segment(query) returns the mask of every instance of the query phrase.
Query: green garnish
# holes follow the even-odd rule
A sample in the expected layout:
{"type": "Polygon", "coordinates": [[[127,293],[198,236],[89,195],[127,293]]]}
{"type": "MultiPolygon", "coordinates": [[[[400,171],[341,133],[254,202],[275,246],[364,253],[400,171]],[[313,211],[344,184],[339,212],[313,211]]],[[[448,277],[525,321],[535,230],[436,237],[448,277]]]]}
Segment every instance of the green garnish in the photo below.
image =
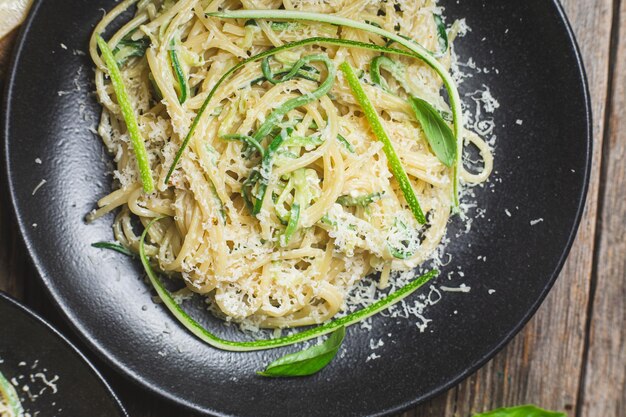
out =
{"type": "Polygon", "coordinates": [[[489,412],[474,414],[473,417],[568,417],[565,413],[549,411],[537,407],[533,405],[523,405],[519,406],[506,408],[500,408],[489,412]]]}
{"type": "Polygon", "coordinates": [[[178,82],[180,94],[179,99],[180,104],[182,104],[186,101],[188,94],[189,89],[187,79],[180,63],[176,49],[176,44],[174,38],[171,41],[169,52],[171,62],[178,82]]]}
{"type": "Polygon", "coordinates": [[[409,206],[417,221],[422,224],[426,223],[426,219],[422,211],[407,174],[402,165],[384,128],[374,107],[365,92],[352,68],[347,62],[343,62],[339,68],[343,72],[352,91],[357,101],[363,110],[364,113],[376,138],[383,143],[383,149],[387,157],[392,172],[398,183],[409,206]]]}
{"type": "Polygon", "coordinates": [[[318,136],[310,136],[306,137],[298,136],[291,136],[284,142],[284,146],[290,147],[295,146],[299,146],[307,148],[313,148],[318,146],[322,144],[323,140],[318,136]]]}
{"type": "Polygon", "coordinates": [[[231,141],[235,140],[243,142],[248,145],[253,147],[257,149],[262,157],[265,155],[265,150],[261,144],[256,140],[250,136],[239,134],[227,134],[221,136],[222,139],[231,141]]]}
{"type": "Polygon", "coordinates": [[[119,41],[117,45],[112,52],[115,58],[117,65],[121,67],[132,57],[143,57],[147,49],[150,45],[150,40],[146,37],[136,40],[132,40],[131,35],[133,34],[129,34],[119,41]]]}
{"type": "Polygon", "coordinates": [[[345,137],[340,134],[338,134],[337,137],[338,141],[351,153],[355,153],[355,149],[354,147],[345,137]]]}
{"type": "Polygon", "coordinates": [[[300,216],[300,207],[298,203],[294,203],[291,207],[289,220],[283,236],[284,241],[283,242],[285,245],[289,243],[290,240],[297,228],[300,216]]]}
{"type": "Polygon", "coordinates": [[[452,131],[439,112],[426,101],[416,97],[410,97],[409,102],[414,111],[416,117],[419,122],[433,152],[443,164],[449,167],[453,165],[457,157],[457,151],[456,140],[452,131]]]}
{"type": "Polygon", "coordinates": [[[361,196],[354,197],[349,195],[344,195],[339,197],[336,201],[339,204],[346,207],[366,207],[375,202],[381,199],[384,194],[384,190],[383,192],[377,192],[361,196]]]}
{"type": "MultiPolygon", "coordinates": [[[[297,61],[289,72],[283,79],[274,81],[281,82],[292,77],[304,65],[314,62],[322,62],[327,68],[328,73],[326,78],[317,89],[305,94],[288,100],[273,110],[256,132],[251,136],[255,141],[259,142],[270,133],[289,111],[307,104],[322,97],[331,89],[335,79],[336,70],[331,60],[324,54],[304,56],[297,61]]],[[[251,191],[257,183],[256,199],[253,205],[252,214],[256,215],[260,212],[269,181],[274,155],[290,133],[290,128],[285,131],[281,131],[272,141],[269,145],[262,160],[260,168],[254,169],[242,188],[242,195],[247,203],[251,202],[251,191]]]]}
{"type": "MultiPolygon", "coordinates": [[[[212,88],[193,121],[190,128],[177,153],[165,179],[165,183],[168,182],[190,140],[195,132],[195,130],[217,90],[225,80],[231,76],[234,72],[250,63],[281,52],[303,46],[314,44],[324,44],[349,47],[357,49],[361,49],[387,53],[421,59],[420,55],[410,52],[356,41],[341,39],[319,37],[315,37],[283,45],[261,53],[245,60],[237,64],[224,73],[212,88]]],[[[455,119],[460,121],[460,116],[455,119]]],[[[459,124],[455,122],[455,128],[459,124]]]]}
{"type": "MultiPolygon", "coordinates": [[[[373,25],[333,15],[318,13],[289,10],[236,10],[211,13],[207,13],[208,16],[230,19],[276,19],[313,21],[354,28],[376,34],[402,45],[412,52],[411,56],[422,59],[428,65],[436,71],[441,78],[448,93],[454,121],[454,133],[457,143],[457,156],[462,154],[462,117],[461,100],[454,81],[448,72],[432,53],[416,42],[373,25]]],[[[454,169],[453,198],[455,207],[459,204],[458,195],[459,171],[462,158],[458,157],[454,169]]]]}
{"type": "Polygon", "coordinates": [[[177,152],[173,162],[169,169],[164,183],[168,182],[189,142],[193,136],[196,128],[209,105],[212,98],[220,85],[236,71],[251,62],[257,61],[268,56],[274,55],[280,52],[303,46],[314,44],[325,44],[334,45],[394,54],[416,58],[420,58],[420,56],[414,53],[396,49],[384,47],[373,44],[364,43],[356,41],[340,39],[319,37],[315,37],[287,44],[261,53],[245,60],[234,66],[225,73],[212,88],[199,110],[191,125],[190,129],[177,152]]]}
{"type": "Polygon", "coordinates": [[[296,353],[286,355],[270,363],[265,370],[256,374],[267,377],[289,377],[308,376],[318,372],[330,363],[337,353],[345,336],[345,327],[342,326],[336,330],[322,343],[296,353]]]}
{"type": "Polygon", "coordinates": [[[144,192],[151,193],[154,191],[154,187],[149,160],[145,145],[140,133],[136,117],[133,110],[118,66],[111,50],[105,40],[99,34],[97,37],[97,43],[102,53],[103,60],[108,70],[115,93],[127,127],[134,153],[136,157],[141,180],[144,192]]]}
{"type": "Polygon", "coordinates": [[[263,77],[254,80],[250,83],[253,84],[262,80],[266,80],[272,84],[276,84],[287,81],[295,77],[301,78],[316,82],[320,82],[319,72],[316,68],[306,65],[306,63],[301,60],[297,61],[291,69],[283,69],[275,75],[282,78],[275,78],[270,65],[270,60],[271,56],[267,56],[262,61],[261,69],[262,68],[263,77]]]}
{"type": "MultiPolygon", "coordinates": [[[[322,62],[326,66],[328,73],[326,78],[317,89],[303,95],[288,100],[284,103],[276,108],[265,120],[253,137],[258,141],[268,135],[273,129],[277,123],[281,121],[285,114],[294,109],[303,106],[324,96],[331,89],[335,79],[336,70],[334,65],[327,55],[323,54],[317,54],[303,57],[297,61],[289,72],[284,78],[285,80],[293,77],[303,65],[313,62],[322,62]]],[[[276,82],[282,82],[281,79],[276,82]]]]}
{"type": "Polygon", "coordinates": [[[288,22],[272,22],[271,21],[270,26],[273,31],[281,31],[290,30],[294,29],[298,27],[298,23],[288,22]]]}
{"type": "Polygon", "coordinates": [[[342,327],[347,327],[366,319],[390,307],[410,295],[439,274],[438,270],[433,270],[423,275],[396,291],[369,306],[345,316],[295,334],[273,339],[240,342],[222,339],[212,333],[187,314],[175,300],[172,295],[164,286],[154,271],[145,252],[145,240],[149,229],[160,217],[150,222],[142,234],[139,243],[139,250],[141,262],[150,281],[161,300],[179,322],[191,332],[204,342],[219,349],[231,351],[251,351],[275,348],[290,345],[312,339],[332,332],[342,327]]]}
{"type": "Polygon", "coordinates": [[[286,132],[282,132],[277,135],[268,146],[262,159],[260,168],[255,168],[242,187],[242,195],[247,204],[252,207],[252,214],[256,215],[260,213],[262,205],[266,192],[272,168],[274,155],[282,144],[286,136],[292,132],[289,128],[286,132]],[[252,190],[257,183],[256,199],[253,205],[251,196],[252,190]]]}
{"type": "Polygon", "coordinates": [[[405,74],[405,67],[400,63],[393,60],[388,57],[381,55],[381,56],[374,57],[370,63],[370,74],[371,80],[374,84],[378,85],[387,92],[391,92],[386,80],[382,76],[380,72],[383,69],[387,70],[402,86],[409,94],[408,88],[406,87],[405,74]]]}
{"type": "Polygon", "coordinates": [[[105,242],[104,241],[100,242],[97,242],[90,245],[95,248],[112,250],[123,254],[129,256],[134,257],[134,253],[129,250],[129,249],[118,243],[109,242],[105,242]]]}
{"type": "Polygon", "coordinates": [[[20,402],[18,395],[13,386],[5,376],[0,372],[0,400],[4,400],[9,410],[11,416],[16,417],[21,417],[24,415],[24,411],[20,402]]]}
{"type": "Polygon", "coordinates": [[[434,54],[438,58],[439,58],[445,55],[449,47],[449,42],[446,28],[441,15],[437,14],[432,14],[437,28],[439,47],[440,48],[439,52],[434,54]]]}

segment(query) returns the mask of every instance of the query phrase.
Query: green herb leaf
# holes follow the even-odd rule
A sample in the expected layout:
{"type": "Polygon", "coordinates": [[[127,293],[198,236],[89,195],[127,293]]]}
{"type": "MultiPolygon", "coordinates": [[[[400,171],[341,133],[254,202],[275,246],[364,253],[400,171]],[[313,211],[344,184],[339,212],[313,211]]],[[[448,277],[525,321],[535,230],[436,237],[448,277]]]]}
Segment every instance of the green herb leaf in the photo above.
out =
{"type": "Polygon", "coordinates": [[[524,405],[520,406],[503,408],[484,413],[475,414],[473,417],[568,417],[565,413],[549,411],[537,407],[533,405],[524,405]]]}
{"type": "Polygon", "coordinates": [[[18,396],[13,386],[0,371],[0,400],[4,400],[9,410],[9,415],[16,417],[23,417],[24,413],[23,409],[18,396]]]}
{"type": "Polygon", "coordinates": [[[375,108],[367,96],[353,69],[347,62],[343,62],[339,68],[344,74],[354,96],[362,109],[377,140],[383,143],[383,150],[388,160],[390,168],[409,206],[417,221],[421,224],[427,223],[424,215],[406,172],[403,167],[399,158],[386,132],[383,127],[375,108]]]}
{"type": "Polygon", "coordinates": [[[439,270],[433,270],[416,278],[408,284],[367,307],[356,311],[343,317],[332,320],[323,324],[294,334],[273,339],[246,341],[233,341],[220,338],[204,327],[183,310],[163,284],[153,269],[145,252],[145,241],[149,228],[163,217],[152,220],[142,233],[139,244],[140,259],[147,275],[157,294],[165,306],[182,325],[204,342],[219,349],[231,351],[252,351],[276,348],[290,345],[312,339],[332,332],[342,327],[347,327],[362,321],[388,308],[406,298],[439,274],[439,270]]]}
{"type": "Polygon", "coordinates": [[[337,353],[345,336],[345,327],[342,326],[333,332],[327,340],[322,343],[296,353],[286,355],[269,364],[264,371],[256,373],[262,376],[269,377],[287,377],[306,376],[314,374],[318,372],[330,363],[337,353]]]}
{"type": "Polygon", "coordinates": [[[127,248],[121,245],[121,244],[109,242],[97,242],[90,245],[93,247],[101,249],[107,249],[115,251],[123,254],[129,256],[134,257],[134,253],[133,253],[127,248]]]}
{"type": "Polygon", "coordinates": [[[179,99],[180,104],[182,104],[186,101],[188,94],[188,85],[186,76],[182,67],[180,63],[176,49],[176,43],[173,38],[171,41],[169,52],[171,62],[179,85],[180,94],[179,99]]]}
{"type": "Polygon", "coordinates": [[[453,132],[437,110],[427,102],[417,97],[410,97],[409,101],[417,119],[420,123],[432,150],[442,163],[449,167],[453,166],[457,157],[457,143],[453,132]]]}
{"type": "Polygon", "coordinates": [[[106,41],[99,35],[97,37],[97,44],[102,53],[102,58],[108,70],[112,85],[125,121],[137,162],[141,180],[143,186],[144,192],[151,193],[155,190],[148,156],[143,139],[141,135],[136,117],[133,109],[122,77],[114,56],[106,41]]]}

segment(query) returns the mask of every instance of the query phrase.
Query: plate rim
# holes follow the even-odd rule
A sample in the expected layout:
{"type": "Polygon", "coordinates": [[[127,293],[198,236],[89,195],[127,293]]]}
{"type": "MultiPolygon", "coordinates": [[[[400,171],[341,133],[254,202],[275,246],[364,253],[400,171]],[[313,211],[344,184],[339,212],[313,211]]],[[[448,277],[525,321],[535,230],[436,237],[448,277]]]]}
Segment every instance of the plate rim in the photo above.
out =
{"type": "MultiPolygon", "coordinates": [[[[30,240],[25,232],[26,226],[18,210],[9,154],[9,132],[10,128],[9,115],[14,92],[14,84],[18,69],[17,64],[20,57],[28,34],[40,6],[46,0],[35,0],[27,18],[21,27],[11,57],[9,69],[5,76],[5,86],[0,108],[4,111],[0,112],[0,134],[3,140],[3,157],[5,181],[11,202],[13,215],[17,223],[20,237],[47,295],[63,318],[80,340],[108,366],[128,380],[147,391],[188,410],[218,417],[233,417],[218,410],[202,407],[190,401],[180,398],[153,384],[124,365],[112,355],[98,342],[87,337],[86,332],[77,315],[68,309],[61,303],[56,291],[48,285],[50,279],[36,256],[30,240]]],[[[591,98],[588,79],[581,51],[574,32],[563,6],[558,0],[549,0],[565,30],[576,64],[580,84],[576,86],[581,90],[584,102],[585,142],[586,148],[584,173],[582,185],[576,204],[576,214],[565,245],[555,267],[541,292],[531,307],[499,343],[454,378],[423,395],[377,413],[367,415],[373,417],[386,416],[403,412],[439,395],[451,389],[476,372],[504,348],[525,326],[533,317],[553,287],[568,258],[579,229],[586,206],[590,181],[593,152],[593,120],[591,98]]],[[[87,361],[94,371],[99,375],[95,368],[87,361]]],[[[85,356],[74,348],[83,357],[85,356]]]]}
{"type": "Polygon", "coordinates": [[[117,394],[113,390],[107,381],[91,361],[65,336],[38,313],[28,306],[22,303],[4,291],[0,291],[0,303],[5,303],[21,312],[27,317],[33,320],[36,324],[41,326],[54,337],[61,341],[63,345],[76,355],[82,364],[85,365],[90,372],[95,377],[111,398],[121,416],[125,417],[129,416],[117,394]]]}

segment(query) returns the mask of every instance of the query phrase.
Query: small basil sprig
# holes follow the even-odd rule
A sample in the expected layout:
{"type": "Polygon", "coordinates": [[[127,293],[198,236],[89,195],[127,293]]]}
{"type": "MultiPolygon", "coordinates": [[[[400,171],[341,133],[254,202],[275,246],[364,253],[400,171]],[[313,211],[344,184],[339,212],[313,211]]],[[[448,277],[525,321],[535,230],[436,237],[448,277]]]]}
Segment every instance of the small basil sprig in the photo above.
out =
{"type": "Polygon", "coordinates": [[[289,377],[306,376],[314,374],[318,372],[330,363],[337,353],[345,336],[345,327],[342,326],[333,332],[327,340],[322,343],[298,352],[286,355],[274,361],[268,365],[264,371],[257,372],[257,374],[266,377],[289,377]]]}
{"type": "Polygon", "coordinates": [[[501,408],[489,412],[474,414],[473,417],[568,417],[565,413],[549,411],[537,407],[533,405],[523,405],[515,407],[501,408]]]}
{"type": "Polygon", "coordinates": [[[134,257],[134,254],[127,248],[121,245],[121,244],[109,242],[105,242],[101,241],[103,242],[97,242],[92,244],[91,246],[96,248],[103,249],[107,249],[115,251],[123,254],[129,256],[134,257]]]}
{"type": "Polygon", "coordinates": [[[420,123],[432,150],[442,163],[449,167],[453,166],[456,160],[457,150],[457,143],[453,132],[437,110],[425,100],[412,96],[409,101],[417,119],[420,123]]]}

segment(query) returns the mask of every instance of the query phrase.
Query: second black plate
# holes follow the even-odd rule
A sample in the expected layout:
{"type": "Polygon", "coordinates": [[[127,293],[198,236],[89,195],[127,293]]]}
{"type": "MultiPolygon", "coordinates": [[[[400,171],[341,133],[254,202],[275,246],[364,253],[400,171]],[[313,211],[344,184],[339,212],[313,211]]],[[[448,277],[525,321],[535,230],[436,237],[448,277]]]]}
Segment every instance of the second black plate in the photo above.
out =
{"type": "Polygon", "coordinates": [[[100,375],[80,352],[53,328],[32,312],[0,292],[0,370],[6,378],[14,383],[16,391],[21,398],[25,412],[32,416],[59,416],[122,417],[126,414],[117,398],[100,375]]]}

